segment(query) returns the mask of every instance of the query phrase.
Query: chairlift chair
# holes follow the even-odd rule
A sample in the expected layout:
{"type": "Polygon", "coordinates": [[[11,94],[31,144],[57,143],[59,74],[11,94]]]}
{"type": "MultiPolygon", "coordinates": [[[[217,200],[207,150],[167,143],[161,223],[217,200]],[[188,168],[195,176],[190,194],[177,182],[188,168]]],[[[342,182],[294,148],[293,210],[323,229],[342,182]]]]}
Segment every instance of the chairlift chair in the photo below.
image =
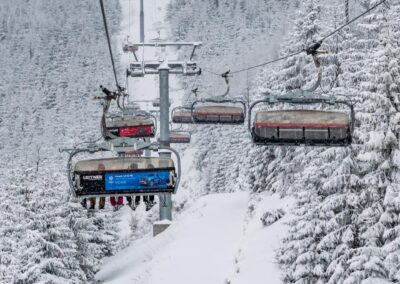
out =
{"type": "MultiPolygon", "coordinates": [[[[179,130],[170,130],[169,137],[169,142],[173,144],[185,144],[190,143],[191,139],[191,133],[187,131],[179,130]]],[[[160,143],[159,139],[158,140],[160,143]]]]}
{"type": "Polygon", "coordinates": [[[332,97],[324,97],[313,94],[321,84],[322,76],[318,54],[323,53],[318,51],[322,42],[318,42],[306,49],[306,53],[312,56],[318,74],[316,82],[307,90],[300,90],[296,93],[283,96],[269,96],[265,99],[254,102],[249,108],[248,127],[254,143],[265,145],[299,145],[301,144],[315,146],[346,146],[352,143],[352,139],[355,117],[353,105],[349,102],[344,100],[337,100],[332,97]],[[281,103],[285,103],[297,105],[309,105],[314,104],[337,105],[342,104],[350,109],[350,114],[337,111],[307,110],[299,109],[268,110],[262,111],[257,111],[252,126],[251,121],[252,111],[255,106],[262,103],[272,105],[281,103]]]}
{"type": "MultiPolygon", "coordinates": [[[[157,99],[152,100],[152,106],[155,107],[160,107],[160,98],[155,98],[157,99]]],[[[171,100],[169,100],[169,106],[171,106],[171,100]]]]}
{"type": "Polygon", "coordinates": [[[131,45],[128,43],[124,43],[122,47],[124,53],[134,53],[139,50],[138,49],[136,46],[131,45]]]}
{"type": "Polygon", "coordinates": [[[229,99],[204,99],[193,102],[191,110],[191,114],[193,118],[194,123],[209,124],[243,124],[245,120],[246,105],[243,101],[239,100],[229,99]],[[240,104],[240,107],[236,106],[232,106],[232,104],[240,104]],[[201,103],[204,105],[195,106],[201,103]]]}
{"type": "Polygon", "coordinates": [[[172,122],[175,123],[188,124],[192,124],[193,122],[192,115],[192,111],[191,107],[180,106],[182,107],[177,107],[173,108],[171,112],[172,122]]]}
{"type": "Polygon", "coordinates": [[[80,149],[63,149],[70,154],[67,165],[68,173],[68,179],[72,195],[76,197],[83,198],[110,196],[121,196],[138,194],[141,195],[152,195],[162,193],[176,193],[179,184],[181,173],[181,164],[178,152],[172,148],[155,144],[147,143],[145,148],[140,148],[139,150],[149,149],[152,150],[166,150],[170,151],[176,156],[177,166],[171,158],[166,156],[154,157],[141,157],[123,156],[110,158],[90,159],[80,160],[73,164],[74,157],[78,154],[86,152],[92,154],[102,151],[110,151],[110,148],[101,147],[80,149]]]}
{"type": "Polygon", "coordinates": [[[138,51],[138,47],[130,42],[129,40],[129,36],[127,36],[122,45],[123,52],[126,53],[136,53],[134,52],[138,51]]]}
{"type": "MultiPolygon", "coordinates": [[[[194,123],[211,124],[243,124],[245,120],[246,110],[246,105],[244,101],[240,99],[231,98],[228,96],[230,91],[230,87],[228,78],[230,75],[228,70],[220,76],[224,78],[227,88],[223,95],[211,98],[205,99],[196,100],[192,103],[191,108],[191,112],[192,118],[194,123]]],[[[193,93],[197,94],[197,90],[193,93]]]]}
{"type": "Polygon", "coordinates": [[[155,107],[160,107],[160,98],[157,98],[152,101],[152,106],[155,107]]]}
{"type": "Polygon", "coordinates": [[[190,143],[191,139],[191,136],[190,132],[181,130],[171,130],[170,133],[170,143],[180,143],[178,144],[186,143],[190,143]]]}
{"type": "Polygon", "coordinates": [[[152,114],[138,109],[138,105],[134,105],[131,108],[125,107],[124,102],[122,107],[120,103],[121,92],[112,92],[105,88],[100,86],[103,92],[106,96],[104,97],[96,97],[94,98],[103,100],[103,113],[101,121],[101,125],[102,135],[105,140],[120,138],[145,138],[154,137],[157,129],[157,118],[152,114]],[[116,100],[120,111],[112,113],[109,113],[110,104],[112,100],[116,100]]]}
{"type": "Polygon", "coordinates": [[[108,195],[122,195],[135,193],[139,193],[170,192],[174,192],[175,178],[175,167],[172,158],[150,157],[124,157],[122,158],[112,158],[85,160],[76,163],[74,169],[74,180],[76,184],[76,196],[86,195],[93,195],[97,196],[108,195]]]}
{"type": "Polygon", "coordinates": [[[151,114],[143,111],[131,111],[125,111],[114,113],[108,113],[104,115],[104,127],[103,135],[105,139],[112,139],[120,137],[139,138],[143,138],[154,137],[156,132],[156,121],[155,116],[151,114]]]}
{"type": "Polygon", "coordinates": [[[268,97],[267,99],[254,102],[249,109],[249,116],[248,127],[254,143],[265,145],[301,145],[301,144],[313,146],[345,146],[351,144],[354,125],[354,112],[353,105],[346,101],[336,100],[332,98],[326,98],[318,96],[299,97],[289,96],[284,96],[280,97],[268,97]],[[350,114],[338,111],[331,111],[295,109],[271,110],[266,110],[256,111],[254,120],[251,126],[252,111],[255,106],[263,103],[271,105],[281,103],[285,103],[298,105],[313,104],[324,104],[335,105],[342,104],[346,106],[350,109],[350,114]]]}

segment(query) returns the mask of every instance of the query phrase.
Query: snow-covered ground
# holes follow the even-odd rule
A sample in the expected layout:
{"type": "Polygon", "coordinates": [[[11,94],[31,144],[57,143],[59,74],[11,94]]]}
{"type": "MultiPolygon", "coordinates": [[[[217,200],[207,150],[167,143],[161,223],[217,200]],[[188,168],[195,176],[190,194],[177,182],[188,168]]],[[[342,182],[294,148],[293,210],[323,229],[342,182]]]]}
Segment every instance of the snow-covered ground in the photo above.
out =
{"type": "Polygon", "coordinates": [[[290,217],[290,213],[268,227],[263,227],[260,217],[267,208],[288,210],[292,203],[291,199],[280,199],[275,195],[265,196],[252,213],[248,212],[249,194],[244,192],[237,193],[215,194],[205,196],[200,198],[181,214],[177,216],[172,225],[163,233],[155,237],[149,234],[138,240],[122,251],[106,261],[97,275],[96,279],[105,283],[175,283],[265,283],[266,279],[270,284],[281,283],[279,269],[275,263],[274,256],[274,250],[278,247],[280,239],[285,232],[285,223],[290,217]]]}

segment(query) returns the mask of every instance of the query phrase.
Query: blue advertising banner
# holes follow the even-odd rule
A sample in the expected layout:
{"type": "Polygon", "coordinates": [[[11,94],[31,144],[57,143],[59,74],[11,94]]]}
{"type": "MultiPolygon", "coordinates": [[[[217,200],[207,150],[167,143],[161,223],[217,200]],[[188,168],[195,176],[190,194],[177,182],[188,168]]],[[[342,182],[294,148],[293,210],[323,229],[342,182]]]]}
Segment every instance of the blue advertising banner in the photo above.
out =
{"type": "Polygon", "coordinates": [[[168,187],[170,171],[150,171],[148,172],[120,173],[105,173],[105,187],[106,191],[129,190],[137,190],[160,189],[167,189],[168,187]]]}

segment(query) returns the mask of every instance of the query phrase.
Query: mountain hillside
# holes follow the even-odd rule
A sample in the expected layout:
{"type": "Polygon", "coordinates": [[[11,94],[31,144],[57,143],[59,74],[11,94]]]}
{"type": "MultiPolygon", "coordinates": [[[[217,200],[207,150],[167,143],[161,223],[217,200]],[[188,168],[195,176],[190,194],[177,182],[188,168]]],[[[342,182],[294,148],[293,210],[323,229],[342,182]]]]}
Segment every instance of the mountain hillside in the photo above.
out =
{"type": "MultiPolygon", "coordinates": [[[[253,145],[246,124],[237,126],[205,125],[182,126],[193,133],[190,145],[176,146],[182,156],[183,174],[179,190],[173,197],[173,223],[164,233],[154,238],[151,233],[152,225],[158,218],[158,205],[146,212],[143,203],[135,212],[127,206],[116,212],[107,202],[106,209],[89,212],[70,196],[66,176],[67,155],[58,150],[100,138],[101,106],[91,98],[99,93],[99,84],[113,89],[115,85],[98,1],[80,0],[60,1],[3,0],[0,9],[0,149],[1,182],[0,187],[0,283],[232,283],[319,283],[367,284],[400,282],[400,159],[399,143],[400,73],[399,67],[400,3],[388,0],[360,19],[324,40],[321,47],[322,83],[315,93],[352,102],[355,110],[353,144],[348,147],[272,147],[253,145]]],[[[220,75],[229,70],[233,76],[229,77],[230,96],[243,98],[248,104],[269,94],[286,95],[311,86],[318,76],[312,58],[302,51],[346,22],[345,0],[251,0],[160,0],[145,1],[146,41],[158,36],[170,41],[203,41],[195,57],[203,72],[195,78],[171,77],[171,97],[173,106],[190,104],[196,97],[190,90],[198,87],[197,99],[223,94],[228,86],[220,75]],[[256,68],[246,69],[286,55],[284,60],[256,68]]],[[[133,41],[137,41],[139,0],[104,1],[120,82],[124,84],[125,69],[132,58],[121,53],[121,40],[128,34],[133,41]]],[[[158,89],[156,77],[128,81],[131,102],[138,98],[153,99],[158,89]]],[[[350,1],[349,12],[350,19],[379,3],[375,0],[350,1]]],[[[309,105],[304,108],[349,111],[343,106],[309,105]]],[[[186,54],[181,49],[169,51],[169,55],[184,58],[186,54]]],[[[146,58],[163,54],[146,50],[146,58]]]]}

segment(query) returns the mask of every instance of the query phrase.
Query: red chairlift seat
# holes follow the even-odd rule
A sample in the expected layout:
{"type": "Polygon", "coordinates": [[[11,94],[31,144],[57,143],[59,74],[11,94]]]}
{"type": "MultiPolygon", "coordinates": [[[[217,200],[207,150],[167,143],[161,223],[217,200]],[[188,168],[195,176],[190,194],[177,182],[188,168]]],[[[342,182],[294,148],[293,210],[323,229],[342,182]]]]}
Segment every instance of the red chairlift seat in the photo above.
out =
{"type": "Polygon", "coordinates": [[[125,157],[121,158],[113,158],[97,159],[78,161],[75,165],[72,175],[75,186],[74,189],[76,196],[82,197],[101,196],[111,196],[135,194],[152,194],[166,192],[174,192],[176,180],[175,167],[173,159],[164,157],[125,157]]]}

